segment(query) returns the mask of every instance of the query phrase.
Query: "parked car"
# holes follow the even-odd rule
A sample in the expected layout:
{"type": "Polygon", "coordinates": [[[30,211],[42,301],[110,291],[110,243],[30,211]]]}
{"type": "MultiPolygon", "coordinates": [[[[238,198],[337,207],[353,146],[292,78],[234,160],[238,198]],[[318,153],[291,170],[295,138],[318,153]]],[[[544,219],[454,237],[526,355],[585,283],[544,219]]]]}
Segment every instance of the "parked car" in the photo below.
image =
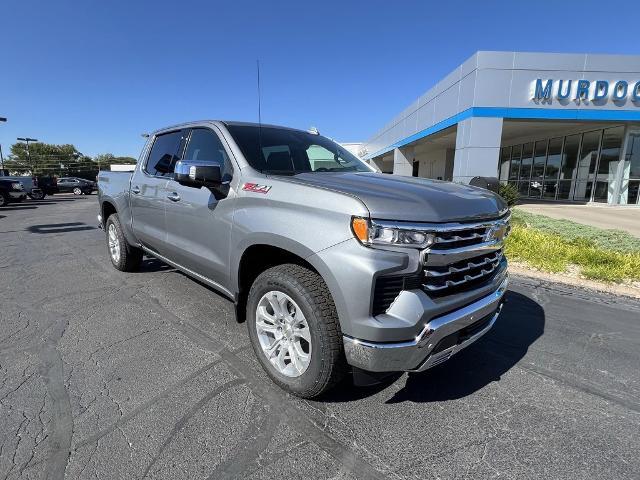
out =
{"type": "Polygon", "coordinates": [[[57,188],[58,192],[63,193],[69,192],[78,195],[84,194],[88,195],[97,190],[96,182],[76,177],[64,177],[57,180],[57,188]]]}
{"type": "Polygon", "coordinates": [[[8,170],[4,169],[5,170],[0,169],[0,179],[20,182],[22,184],[27,195],[31,198],[38,200],[45,198],[46,194],[40,187],[39,189],[38,181],[36,177],[26,176],[11,176],[8,170]]]}
{"type": "Polygon", "coordinates": [[[3,207],[12,202],[21,202],[28,196],[24,189],[23,184],[15,180],[0,177],[0,207],[3,207]]]}
{"type": "Polygon", "coordinates": [[[336,143],[316,133],[281,127],[232,122],[211,121],[183,124],[155,132],[149,138],[134,172],[99,172],[99,224],[105,231],[110,261],[117,270],[132,271],[139,266],[144,253],[156,257],[226,295],[235,303],[238,320],[246,319],[250,341],[262,367],[276,384],[300,397],[312,398],[335,386],[350,369],[357,384],[397,371],[420,372],[439,364],[477,340],[493,326],[500,311],[508,281],[507,263],[502,245],[509,229],[509,211],[502,198],[485,189],[434,180],[380,174],[336,143]]]}

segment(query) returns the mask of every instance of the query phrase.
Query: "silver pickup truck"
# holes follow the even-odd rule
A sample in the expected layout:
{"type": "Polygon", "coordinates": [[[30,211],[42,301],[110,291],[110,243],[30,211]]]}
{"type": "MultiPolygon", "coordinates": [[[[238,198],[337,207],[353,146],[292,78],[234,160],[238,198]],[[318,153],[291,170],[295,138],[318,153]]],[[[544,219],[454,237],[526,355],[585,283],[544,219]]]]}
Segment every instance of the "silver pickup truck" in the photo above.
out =
{"type": "Polygon", "coordinates": [[[420,372],[443,362],[487,332],[498,318],[507,284],[507,262],[503,254],[503,242],[509,230],[509,211],[501,198],[486,190],[452,183],[377,173],[336,143],[316,133],[281,127],[237,122],[207,121],[175,125],[150,134],[134,172],[99,172],[99,225],[105,229],[110,260],[119,271],[134,271],[145,254],[155,257],[221,292],[235,303],[238,321],[246,320],[249,336],[258,359],[270,377],[284,389],[307,399],[329,390],[350,371],[361,380],[399,371],[420,372]]]}

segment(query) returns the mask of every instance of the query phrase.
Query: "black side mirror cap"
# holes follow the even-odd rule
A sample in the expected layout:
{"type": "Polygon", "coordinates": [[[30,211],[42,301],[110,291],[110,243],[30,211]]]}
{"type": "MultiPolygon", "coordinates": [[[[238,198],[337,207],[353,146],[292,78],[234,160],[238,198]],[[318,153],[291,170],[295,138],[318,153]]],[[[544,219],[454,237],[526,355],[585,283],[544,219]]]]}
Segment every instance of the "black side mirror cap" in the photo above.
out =
{"type": "Polygon", "coordinates": [[[220,163],[216,161],[184,160],[176,163],[174,171],[174,180],[183,185],[198,188],[203,187],[219,187],[222,183],[222,168],[220,163]]]}

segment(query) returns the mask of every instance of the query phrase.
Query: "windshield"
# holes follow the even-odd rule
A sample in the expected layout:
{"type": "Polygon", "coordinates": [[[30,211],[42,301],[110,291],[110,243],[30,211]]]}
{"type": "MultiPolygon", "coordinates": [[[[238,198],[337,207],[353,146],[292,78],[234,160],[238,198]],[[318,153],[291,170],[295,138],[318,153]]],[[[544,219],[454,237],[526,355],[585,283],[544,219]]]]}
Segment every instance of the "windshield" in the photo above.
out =
{"type": "Polygon", "coordinates": [[[368,172],[372,171],[367,165],[345,149],[334,142],[322,136],[306,132],[281,128],[247,125],[227,125],[227,128],[235,140],[246,159],[253,168],[263,173],[290,175],[306,172],[368,172]]]}

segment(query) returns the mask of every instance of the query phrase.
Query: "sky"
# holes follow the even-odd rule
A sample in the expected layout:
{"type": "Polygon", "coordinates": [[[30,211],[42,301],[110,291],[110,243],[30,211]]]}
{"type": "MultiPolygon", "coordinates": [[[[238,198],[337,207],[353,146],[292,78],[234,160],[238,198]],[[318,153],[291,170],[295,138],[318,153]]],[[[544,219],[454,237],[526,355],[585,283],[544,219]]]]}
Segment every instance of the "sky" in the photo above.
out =
{"type": "Polygon", "coordinates": [[[478,50],[640,54],[637,17],[632,2],[550,1],[411,1],[407,0],[331,1],[263,1],[67,0],[2,0],[0,7],[0,117],[8,117],[8,123],[0,123],[0,142],[6,155],[16,137],[30,136],[51,144],[72,143],[86,155],[108,153],[137,157],[144,141],[140,134],[183,121],[206,119],[257,121],[256,59],[261,64],[262,121],[305,129],[315,125],[322,134],[343,142],[364,141],[429,88],[478,50]]]}

